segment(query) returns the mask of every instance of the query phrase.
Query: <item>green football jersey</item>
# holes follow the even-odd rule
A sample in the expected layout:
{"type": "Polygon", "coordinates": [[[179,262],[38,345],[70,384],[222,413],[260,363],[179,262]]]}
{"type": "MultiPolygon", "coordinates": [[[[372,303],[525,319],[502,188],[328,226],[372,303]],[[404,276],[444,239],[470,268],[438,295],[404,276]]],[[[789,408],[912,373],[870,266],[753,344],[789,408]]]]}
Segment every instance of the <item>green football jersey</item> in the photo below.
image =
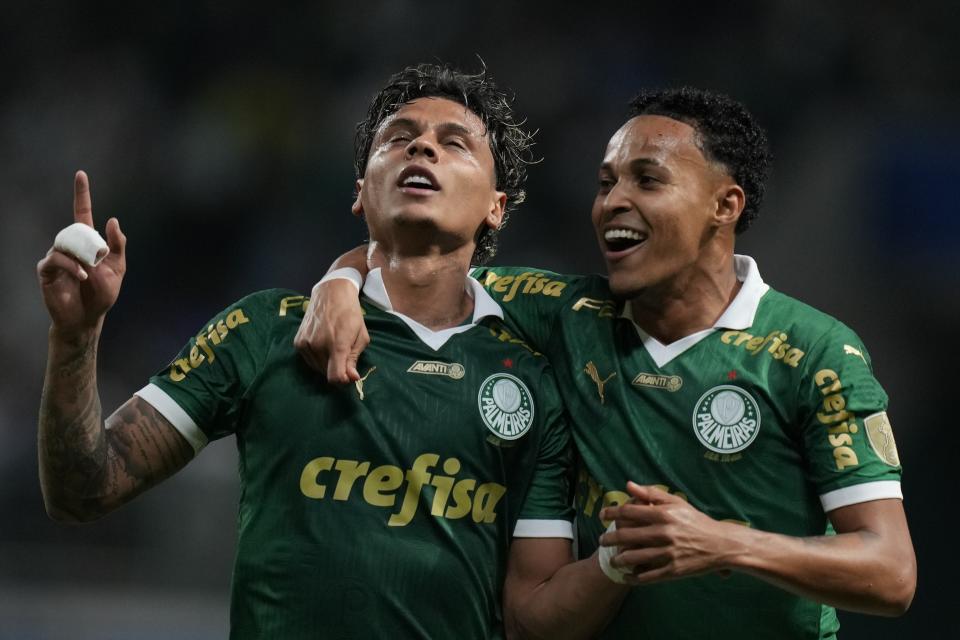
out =
{"type": "Polygon", "coordinates": [[[239,453],[241,491],[231,611],[231,638],[365,638],[389,635],[407,638],[491,638],[502,637],[501,594],[511,537],[573,537],[571,447],[561,402],[546,360],[504,329],[500,307],[471,279],[476,309],[472,323],[435,333],[392,311],[378,272],[366,284],[362,304],[371,342],[357,364],[362,380],[347,386],[334,386],[306,366],[292,345],[308,299],[291,291],[271,290],[250,295],[226,309],[190,340],[170,366],[157,373],[138,394],[154,406],[199,450],[207,441],[235,433],[239,453]]]}
{"type": "MultiPolygon", "coordinates": [[[[550,358],[566,403],[581,464],[576,493],[578,539],[581,558],[593,553],[607,524],[598,518],[602,507],[626,502],[625,482],[655,485],[680,496],[713,518],[792,536],[814,536],[832,532],[825,513],[839,507],[879,498],[900,498],[900,466],[886,410],[888,398],[872,374],[869,356],[857,336],[840,322],[766,286],[752,259],[737,255],[736,270],[743,287],[714,327],[665,346],[646,334],[630,318],[630,307],[614,299],[603,276],[570,277],[540,270],[509,268],[476,269],[473,273],[501,303],[508,319],[528,342],[550,358]]],[[[793,595],[750,576],[736,572],[730,576],[710,575],[635,588],[603,636],[612,638],[832,638],[839,627],[834,609],[793,595]]]]}

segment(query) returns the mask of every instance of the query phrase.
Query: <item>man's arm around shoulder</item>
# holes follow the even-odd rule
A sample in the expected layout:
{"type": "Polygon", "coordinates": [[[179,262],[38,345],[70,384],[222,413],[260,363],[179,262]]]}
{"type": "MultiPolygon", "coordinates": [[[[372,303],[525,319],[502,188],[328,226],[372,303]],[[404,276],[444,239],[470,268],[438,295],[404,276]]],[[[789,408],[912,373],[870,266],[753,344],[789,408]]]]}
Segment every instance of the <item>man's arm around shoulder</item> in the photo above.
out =
{"type": "Polygon", "coordinates": [[[570,540],[563,538],[515,538],[511,544],[507,575],[504,588],[504,614],[507,637],[512,640],[523,638],[593,638],[600,632],[618,609],[623,599],[629,591],[629,587],[615,583],[601,571],[597,554],[574,563],[570,540]]]}

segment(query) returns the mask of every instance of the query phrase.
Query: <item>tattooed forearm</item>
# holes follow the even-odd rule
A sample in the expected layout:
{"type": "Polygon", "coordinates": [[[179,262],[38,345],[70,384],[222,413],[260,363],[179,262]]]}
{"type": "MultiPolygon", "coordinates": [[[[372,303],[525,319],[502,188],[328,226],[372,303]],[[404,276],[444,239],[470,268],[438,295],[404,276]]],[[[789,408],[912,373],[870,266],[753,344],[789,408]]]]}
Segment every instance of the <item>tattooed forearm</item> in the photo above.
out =
{"type": "Polygon", "coordinates": [[[100,517],[182,468],[193,455],[192,449],[179,433],[149,404],[137,397],[132,398],[104,423],[96,383],[96,338],[65,345],[52,338],[39,419],[38,446],[41,485],[49,514],[56,519],[84,521],[100,517]]]}
{"type": "Polygon", "coordinates": [[[66,347],[60,350],[63,360],[58,363],[57,370],[58,377],[62,379],[74,379],[80,373],[84,373],[92,363],[96,362],[97,336],[89,336],[72,345],[62,345],[66,347]]]}
{"type": "Polygon", "coordinates": [[[75,508],[76,500],[86,495],[101,482],[105,457],[105,447],[99,397],[97,393],[95,377],[97,334],[69,343],[59,341],[51,334],[47,369],[39,416],[38,444],[41,484],[49,513],[55,517],[68,516],[72,519],[80,517],[75,508]]]}

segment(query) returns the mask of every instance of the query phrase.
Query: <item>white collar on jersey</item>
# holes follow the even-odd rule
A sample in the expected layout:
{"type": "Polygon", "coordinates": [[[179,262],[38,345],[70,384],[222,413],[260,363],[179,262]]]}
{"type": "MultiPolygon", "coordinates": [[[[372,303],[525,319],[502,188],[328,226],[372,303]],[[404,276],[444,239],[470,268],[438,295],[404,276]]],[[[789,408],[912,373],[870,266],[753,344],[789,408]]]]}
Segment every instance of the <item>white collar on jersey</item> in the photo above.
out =
{"type": "Polygon", "coordinates": [[[471,329],[484,317],[493,316],[503,319],[502,309],[479,283],[465,274],[465,291],[474,299],[474,309],[471,323],[445,329],[434,331],[412,319],[394,310],[385,286],[380,267],[369,271],[362,291],[372,304],[398,317],[407,324],[422,341],[435,351],[439,349],[454,335],[471,329]]]}
{"type": "Polygon", "coordinates": [[[647,334],[633,321],[632,309],[629,303],[625,304],[621,316],[631,321],[649,353],[659,368],[663,366],[687,350],[719,329],[728,329],[743,330],[753,325],[756,312],[762,297],[769,289],[769,285],[764,284],[755,261],[748,256],[735,254],[734,263],[736,277],[743,284],[735,298],[717,320],[712,328],[700,331],[665,345],[647,334]]]}

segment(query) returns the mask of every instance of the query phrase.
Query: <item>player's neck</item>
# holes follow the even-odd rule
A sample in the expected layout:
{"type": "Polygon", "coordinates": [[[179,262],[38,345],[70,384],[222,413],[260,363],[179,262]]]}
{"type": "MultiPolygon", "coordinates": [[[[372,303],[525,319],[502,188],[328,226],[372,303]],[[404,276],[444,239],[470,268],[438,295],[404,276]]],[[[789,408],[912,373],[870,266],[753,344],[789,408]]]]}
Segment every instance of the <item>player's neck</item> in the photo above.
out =
{"type": "Polygon", "coordinates": [[[466,249],[449,253],[434,253],[426,255],[403,255],[398,252],[374,251],[369,258],[372,268],[380,267],[384,283],[394,310],[433,330],[439,330],[460,325],[473,314],[474,300],[466,291],[465,286],[471,254],[466,249]]]}
{"type": "Polygon", "coordinates": [[[733,254],[731,252],[703,264],[697,263],[668,281],[646,289],[629,301],[635,322],[648,334],[664,344],[669,344],[700,331],[711,328],[735,298],[741,287],[736,275],[733,254]]]}

